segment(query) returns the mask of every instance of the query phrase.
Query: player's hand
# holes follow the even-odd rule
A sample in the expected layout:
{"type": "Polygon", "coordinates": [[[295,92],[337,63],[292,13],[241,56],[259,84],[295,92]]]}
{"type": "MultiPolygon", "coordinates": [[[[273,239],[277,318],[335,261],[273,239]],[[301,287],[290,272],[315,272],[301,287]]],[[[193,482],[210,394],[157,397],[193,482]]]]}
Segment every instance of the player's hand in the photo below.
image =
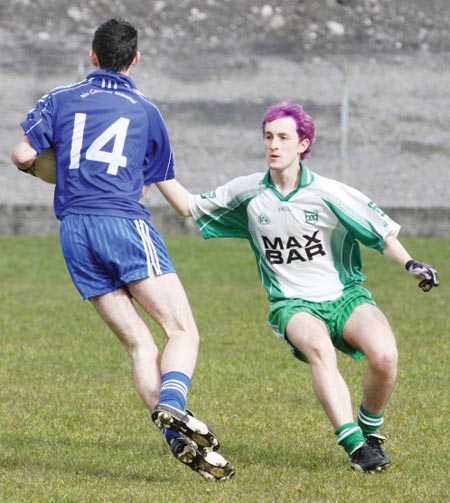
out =
{"type": "Polygon", "coordinates": [[[409,260],[405,265],[406,270],[411,274],[423,278],[418,285],[424,292],[428,292],[433,286],[435,287],[439,286],[439,280],[437,272],[433,266],[429,264],[424,263],[413,260],[409,260]]]}

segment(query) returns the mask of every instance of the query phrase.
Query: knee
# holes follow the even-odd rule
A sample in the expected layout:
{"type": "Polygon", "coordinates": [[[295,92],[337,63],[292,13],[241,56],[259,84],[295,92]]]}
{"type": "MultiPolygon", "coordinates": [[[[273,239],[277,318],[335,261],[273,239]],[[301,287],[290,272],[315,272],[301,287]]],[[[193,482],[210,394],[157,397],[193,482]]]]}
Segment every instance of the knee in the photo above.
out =
{"type": "Polygon", "coordinates": [[[133,338],[129,339],[125,345],[125,347],[132,360],[135,361],[143,360],[154,361],[158,359],[159,352],[158,348],[151,337],[145,338],[133,338]]]}
{"type": "Polygon", "coordinates": [[[194,321],[186,321],[182,323],[178,320],[170,319],[161,324],[162,327],[168,338],[169,339],[182,339],[190,343],[190,345],[198,347],[199,343],[200,336],[196,325],[194,321]]]}
{"type": "Polygon", "coordinates": [[[310,365],[319,365],[329,367],[333,365],[337,365],[336,354],[335,350],[328,336],[316,337],[308,341],[300,350],[307,358],[310,365]]]}
{"type": "Polygon", "coordinates": [[[171,336],[169,333],[169,337],[173,340],[175,336],[175,338],[184,340],[182,344],[187,344],[191,348],[197,352],[198,352],[200,343],[200,338],[199,333],[197,329],[193,327],[192,328],[175,331],[171,336]]]}
{"type": "Polygon", "coordinates": [[[395,345],[394,347],[387,348],[380,351],[375,352],[369,356],[368,355],[369,364],[372,368],[378,372],[386,374],[391,374],[396,373],[398,364],[398,351],[395,345]]]}

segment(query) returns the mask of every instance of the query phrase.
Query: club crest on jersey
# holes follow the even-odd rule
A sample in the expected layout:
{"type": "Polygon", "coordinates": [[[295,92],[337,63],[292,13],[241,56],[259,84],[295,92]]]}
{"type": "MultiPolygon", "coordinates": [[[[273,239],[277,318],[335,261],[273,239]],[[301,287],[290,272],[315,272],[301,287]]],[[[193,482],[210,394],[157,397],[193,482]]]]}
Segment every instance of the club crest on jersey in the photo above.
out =
{"type": "Polygon", "coordinates": [[[258,217],[258,223],[264,225],[266,225],[270,223],[270,219],[266,213],[260,213],[258,217]]]}
{"type": "Polygon", "coordinates": [[[213,192],[199,194],[202,199],[212,199],[216,198],[216,191],[211,191],[213,192]]]}
{"type": "Polygon", "coordinates": [[[313,224],[318,222],[318,210],[304,210],[305,220],[306,223],[313,224]]]}
{"type": "Polygon", "coordinates": [[[371,200],[368,204],[369,207],[379,214],[382,218],[386,217],[386,215],[376,203],[372,201],[371,200]]]}

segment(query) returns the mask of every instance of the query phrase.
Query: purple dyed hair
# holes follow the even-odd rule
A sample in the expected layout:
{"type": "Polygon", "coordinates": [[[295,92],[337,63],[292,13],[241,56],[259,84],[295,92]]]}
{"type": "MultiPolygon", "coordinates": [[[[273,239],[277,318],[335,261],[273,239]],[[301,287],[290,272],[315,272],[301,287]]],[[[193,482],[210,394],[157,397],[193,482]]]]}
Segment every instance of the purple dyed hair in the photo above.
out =
{"type": "Polygon", "coordinates": [[[301,105],[287,102],[282,102],[273,105],[268,108],[263,118],[262,127],[263,136],[265,133],[265,127],[268,122],[287,117],[292,117],[296,124],[296,130],[300,140],[307,139],[309,140],[310,144],[307,149],[301,155],[301,160],[309,156],[313,140],[314,139],[315,127],[313,119],[304,111],[301,105]]]}

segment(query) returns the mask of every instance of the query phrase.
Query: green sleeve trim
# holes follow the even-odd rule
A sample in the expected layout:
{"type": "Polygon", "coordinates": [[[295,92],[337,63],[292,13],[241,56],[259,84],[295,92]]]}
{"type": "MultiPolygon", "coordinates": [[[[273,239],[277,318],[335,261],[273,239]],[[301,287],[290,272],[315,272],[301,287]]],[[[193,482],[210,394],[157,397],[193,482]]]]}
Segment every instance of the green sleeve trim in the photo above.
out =
{"type": "Polygon", "coordinates": [[[219,208],[212,212],[201,216],[196,222],[204,239],[221,237],[242,238],[251,239],[248,223],[247,207],[254,198],[266,188],[262,186],[257,189],[249,190],[238,194],[235,198],[228,203],[226,207],[219,208]]]}
{"type": "Polygon", "coordinates": [[[207,239],[212,238],[249,238],[247,211],[246,212],[247,205],[241,205],[232,210],[225,209],[221,209],[208,215],[204,215],[197,220],[196,222],[203,238],[207,239]]]}
{"type": "Polygon", "coordinates": [[[325,200],[324,201],[333,212],[338,219],[351,234],[365,246],[375,249],[381,253],[383,253],[384,247],[384,239],[368,221],[365,222],[366,227],[344,212],[331,202],[325,200]]]}

